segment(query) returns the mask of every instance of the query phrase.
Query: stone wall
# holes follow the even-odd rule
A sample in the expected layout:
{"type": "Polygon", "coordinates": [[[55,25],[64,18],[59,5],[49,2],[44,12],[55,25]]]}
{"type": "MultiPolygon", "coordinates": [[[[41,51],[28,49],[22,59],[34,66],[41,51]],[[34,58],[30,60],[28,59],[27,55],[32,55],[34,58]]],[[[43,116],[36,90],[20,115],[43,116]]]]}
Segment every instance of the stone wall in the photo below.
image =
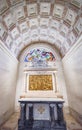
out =
{"type": "Polygon", "coordinates": [[[77,42],[71,49],[67,55],[63,58],[63,64],[65,77],[66,81],[67,89],[68,100],[69,106],[71,111],[70,111],[73,116],[75,116],[75,117],[82,125],[82,37],[80,37],[80,38],[77,42]]]}
{"type": "Polygon", "coordinates": [[[4,43],[0,42],[0,125],[6,120],[8,119],[10,115],[14,112],[14,108],[15,94],[16,86],[17,70],[17,66],[18,62],[8,51],[6,47],[5,49],[3,45],[2,44],[4,43]]]}

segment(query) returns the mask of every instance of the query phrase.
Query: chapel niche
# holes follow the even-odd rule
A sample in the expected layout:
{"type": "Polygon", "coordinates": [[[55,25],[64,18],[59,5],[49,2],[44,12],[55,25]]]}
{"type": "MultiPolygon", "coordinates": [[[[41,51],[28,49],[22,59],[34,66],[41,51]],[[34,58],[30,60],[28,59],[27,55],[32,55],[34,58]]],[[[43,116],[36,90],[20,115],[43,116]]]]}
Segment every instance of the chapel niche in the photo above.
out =
{"type": "Polygon", "coordinates": [[[40,97],[62,97],[62,96],[58,90],[57,85],[57,72],[58,70],[56,64],[56,57],[50,49],[48,49],[41,47],[42,48],[39,47],[32,49],[28,51],[25,55],[24,60],[24,82],[25,94],[24,92],[23,96],[21,94],[21,97],[35,97],[39,98],[40,97]]]}

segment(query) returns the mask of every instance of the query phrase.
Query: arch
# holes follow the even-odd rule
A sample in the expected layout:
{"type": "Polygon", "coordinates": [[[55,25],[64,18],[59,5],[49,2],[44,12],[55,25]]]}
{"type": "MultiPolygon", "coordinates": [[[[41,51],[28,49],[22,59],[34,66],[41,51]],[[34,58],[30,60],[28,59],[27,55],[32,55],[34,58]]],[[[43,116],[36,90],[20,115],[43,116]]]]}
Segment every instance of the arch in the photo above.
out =
{"type": "Polygon", "coordinates": [[[45,42],[36,42],[32,44],[29,44],[29,46],[23,50],[23,51],[20,55],[19,60],[20,62],[24,62],[24,60],[28,52],[29,54],[30,50],[36,49],[45,48],[46,51],[47,49],[50,53],[51,51],[54,56],[55,56],[56,60],[57,61],[61,59],[61,57],[58,51],[55,47],[52,46],[52,44],[45,42]]]}

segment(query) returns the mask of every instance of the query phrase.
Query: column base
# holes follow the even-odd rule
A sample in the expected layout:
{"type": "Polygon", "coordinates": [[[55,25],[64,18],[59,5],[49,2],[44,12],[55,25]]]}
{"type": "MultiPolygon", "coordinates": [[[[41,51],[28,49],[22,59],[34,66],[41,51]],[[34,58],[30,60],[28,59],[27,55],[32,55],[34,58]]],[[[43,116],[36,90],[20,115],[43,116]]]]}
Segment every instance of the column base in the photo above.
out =
{"type": "Polygon", "coordinates": [[[23,123],[21,122],[20,121],[18,130],[66,130],[66,124],[64,123],[65,124],[60,124],[56,122],[51,123],[53,122],[46,120],[33,120],[35,121],[31,120],[33,121],[29,120],[26,120],[25,123],[25,128],[22,124],[20,126],[20,123],[23,123]]]}
{"type": "Polygon", "coordinates": [[[18,130],[24,130],[26,126],[25,125],[25,121],[19,119],[18,122],[18,130]]]}

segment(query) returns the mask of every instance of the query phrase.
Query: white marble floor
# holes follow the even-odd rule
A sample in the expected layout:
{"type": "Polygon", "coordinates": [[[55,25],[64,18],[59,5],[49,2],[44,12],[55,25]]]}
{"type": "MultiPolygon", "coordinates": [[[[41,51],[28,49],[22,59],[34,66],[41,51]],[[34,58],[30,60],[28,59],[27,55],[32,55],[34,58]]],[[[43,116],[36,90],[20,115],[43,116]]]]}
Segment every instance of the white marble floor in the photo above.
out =
{"type": "Polygon", "coordinates": [[[65,118],[67,126],[67,130],[82,130],[82,126],[72,117],[68,112],[66,115],[65,113],[65,118]]]}

